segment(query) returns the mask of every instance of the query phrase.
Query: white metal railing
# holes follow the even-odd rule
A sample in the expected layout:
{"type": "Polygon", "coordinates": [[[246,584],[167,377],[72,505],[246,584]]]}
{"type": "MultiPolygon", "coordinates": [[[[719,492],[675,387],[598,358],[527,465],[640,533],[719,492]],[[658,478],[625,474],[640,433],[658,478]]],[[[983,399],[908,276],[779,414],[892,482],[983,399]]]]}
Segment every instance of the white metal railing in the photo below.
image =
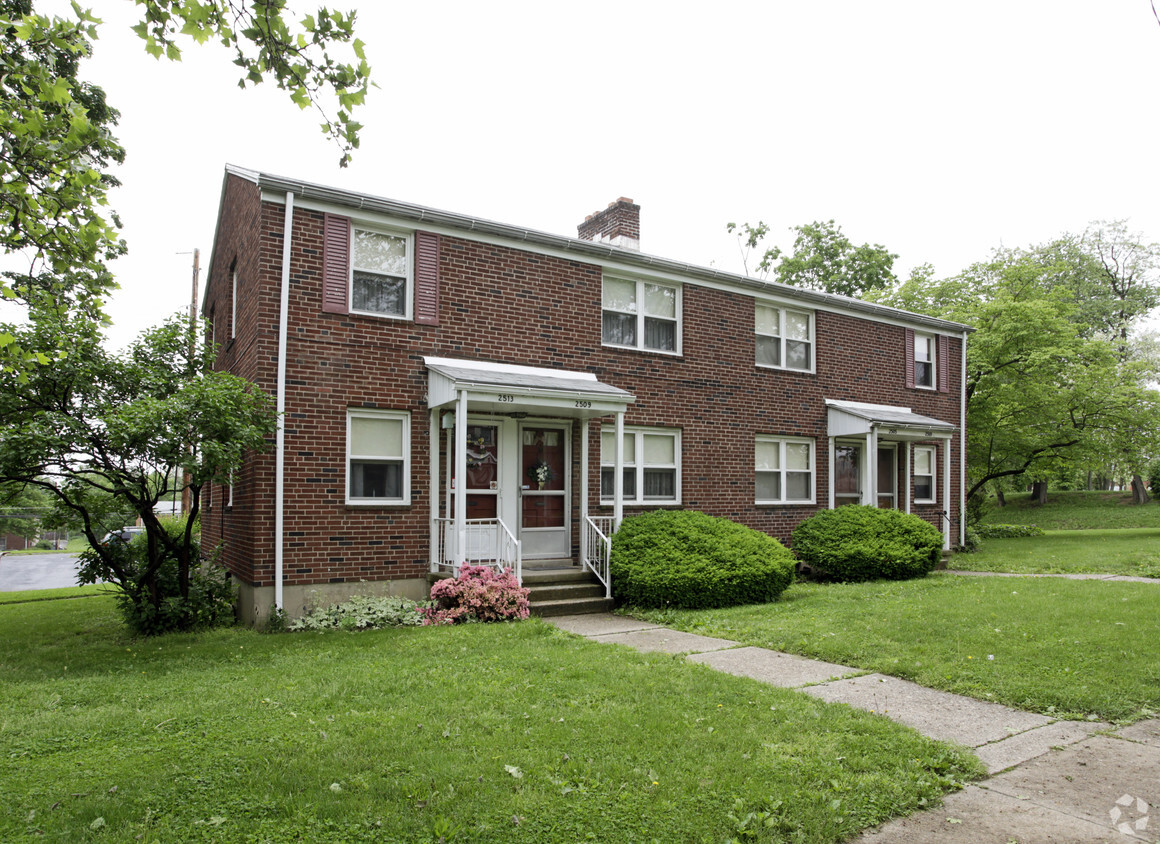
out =
{"type": "Polygon", "coordinates": [[[583,565],[595,575],[605,588],[607,598],[612,598],[611,581],[609,566],[611,550],[611,536],[613,532],[614,516],[586,516],[583,528],[585,532],[583,546],[583,565]]]}
{"type": "MultiPolygon", "coordinates": [[[[464,536],[465,546],[463,558],[465,564],[490,566],[500,571],[510,568],[522,585],[522,570],[521,545],[507,525],[499,518],[485,519],[467,519],[464,523],[464,536]]],[[[436,552],[431,562],[432,574],[449,570],[454,577],[459,573],[456,550],[455,518],[434,518],[432,522],[432,534],[435,538],[436,552]]]]}

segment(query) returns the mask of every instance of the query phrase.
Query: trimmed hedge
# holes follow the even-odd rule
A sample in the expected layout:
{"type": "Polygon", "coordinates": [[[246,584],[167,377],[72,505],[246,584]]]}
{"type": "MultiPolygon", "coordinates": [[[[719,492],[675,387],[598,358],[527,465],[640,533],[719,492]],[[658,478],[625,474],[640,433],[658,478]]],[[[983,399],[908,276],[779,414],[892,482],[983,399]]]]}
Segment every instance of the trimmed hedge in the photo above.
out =
{"type": "Polygon", "coordinates": [[[800,524],[792,535],[792,547],[799,560],[810,568],[815,577],[824,580],[855,582],[879,579],[906,579],[924,576],[934,569],[941,556],[943,536],[936,528],[915,515],[863,505],[850,505],[820,512],[800,524]]]}
{"type": "Polygon", "coordinates": [[[623,602],[642,607],[708,608],[773,601],[791,584],[796,564],[792,554],[779,542],[768,535],[725,519],[694,511],[657,511],[626,518],[613,537],[610,564],[614,597],[623,602]]]}
{"type": "Polygon", "coordinates": [[[1035,525],[987,524],[980,524],[975,527],[980,538],[1018,538],[1040,536],[1045,535],[1044,530],[1035,525]]]}

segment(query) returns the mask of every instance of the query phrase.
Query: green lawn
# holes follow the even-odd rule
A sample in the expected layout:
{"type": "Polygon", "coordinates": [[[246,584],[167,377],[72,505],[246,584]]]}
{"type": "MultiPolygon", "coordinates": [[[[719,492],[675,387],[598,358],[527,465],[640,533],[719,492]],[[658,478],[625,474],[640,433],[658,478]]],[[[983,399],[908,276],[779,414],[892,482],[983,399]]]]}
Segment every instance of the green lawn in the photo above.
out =
{"type": "Polygon", "coordinates": [[[56,589],[18,591],[8,592],[0,592],[0,605],[55,600],[63,598],[92,597],[107,594],[116,588],[104,583],[100,584],[71,587],[64,587],[56,589]]]}
{"type": "Polygon", "coordinates": [[[951,560],[950,567],[957,570],[1026,573],[1102,573],[1160,578],[1160,527],[1104,530],[1048,530],[1045,536],[984,540],[979,551],[968,554],[957,554],[951,560]]]}
{"type": "MultiPolygon", "coordinates": [[[[993,506],[982,521],[991,524],[1034,524],[1046,530],[1055,530],[1129,528],[1149,528],[1160,529],[1160,501],[1154,499],[1143,505],[1132,505],[1131,493],[1092,491],[1049,491],[1047,504],[1040,506],[1033,503],[1029,493],[1014,493],[1006,496],[1007,507],[993,506]]],[[[994,505],[995,500],[992,496],[989,501],[994,505]]]]}
{"type": "Polygon", "coordinates": [[[911,679],[922,685],[1062,717],[1132,721],[1160,711],[1160,583],[1073,581],[1055,578],[989,578],[937,573],[920,580],[839,585],[796,583],[775,603],[706,611],[668,611],[638,614],[682,629],[911,679]]]}
{"type": "Polygon", "coordinates": [[[70,538],[65,549],[58,551],[51,549],[33,548],[25,550],[19,550],[7,551],[6,554],[22,555],[52,553],[81,553],[89,548],[89,544],[86,537],[79,535],[70,538]]]}
{"type": "Polygon", "coordinates": [[[660,655],[646,655],[564,634],[542,622],[347,633],[264,635],[242,629],[132,641],[123,632],[111,598],[0,605],[0,840],[196,842],[577,842],[715,842],[743,836],[767,817],[772,826],[762,834],[797,841],[833,842],[893,815],[934,803],[941,794],[982,773],[974,758],[881,718],[660,655]]]}

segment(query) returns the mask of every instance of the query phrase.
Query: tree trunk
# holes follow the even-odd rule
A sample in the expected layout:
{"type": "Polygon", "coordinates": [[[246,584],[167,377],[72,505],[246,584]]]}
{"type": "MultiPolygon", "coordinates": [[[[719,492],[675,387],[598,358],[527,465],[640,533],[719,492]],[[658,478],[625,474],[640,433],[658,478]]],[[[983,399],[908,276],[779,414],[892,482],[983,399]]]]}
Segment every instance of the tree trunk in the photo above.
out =
{"type": "Polygon", "coordinates": [[[1040,506],[1047,503],[1047,481],[1035,481],[1032,486],[1032,497],[1033,503],[1040,506]]]}
{"type": "Polygon", "coordinates": [[[1002,508],[1006,506],[1005,496],[1002,488],[996,488],[996,495],[997,505],[1002,508]]]}
{"type": "Polygon", "coordinates": [[[1139,474],[1133,474],[1131,484],[1133,496],[1133,504],[1139,505],[1147,503],[1150,499],[1144,482],[1139,474]]]}

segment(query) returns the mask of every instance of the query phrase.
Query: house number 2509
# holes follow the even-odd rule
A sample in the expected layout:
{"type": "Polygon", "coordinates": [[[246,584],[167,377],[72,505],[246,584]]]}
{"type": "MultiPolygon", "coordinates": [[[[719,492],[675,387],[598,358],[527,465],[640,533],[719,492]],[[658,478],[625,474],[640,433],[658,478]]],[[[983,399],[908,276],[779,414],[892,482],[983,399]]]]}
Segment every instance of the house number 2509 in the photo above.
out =
{"type": "Polygon", "coordinates": [[[591,401],[576,400],[575,403],[575,408],[590,408],[592,405],[591,401]]]}
{"type": "Polygon", "coordinates": [[[497,397],[498,402],[503,403],[512,403],[516,400],[513,395],[509,395],[499,394],[497,397]]]}

